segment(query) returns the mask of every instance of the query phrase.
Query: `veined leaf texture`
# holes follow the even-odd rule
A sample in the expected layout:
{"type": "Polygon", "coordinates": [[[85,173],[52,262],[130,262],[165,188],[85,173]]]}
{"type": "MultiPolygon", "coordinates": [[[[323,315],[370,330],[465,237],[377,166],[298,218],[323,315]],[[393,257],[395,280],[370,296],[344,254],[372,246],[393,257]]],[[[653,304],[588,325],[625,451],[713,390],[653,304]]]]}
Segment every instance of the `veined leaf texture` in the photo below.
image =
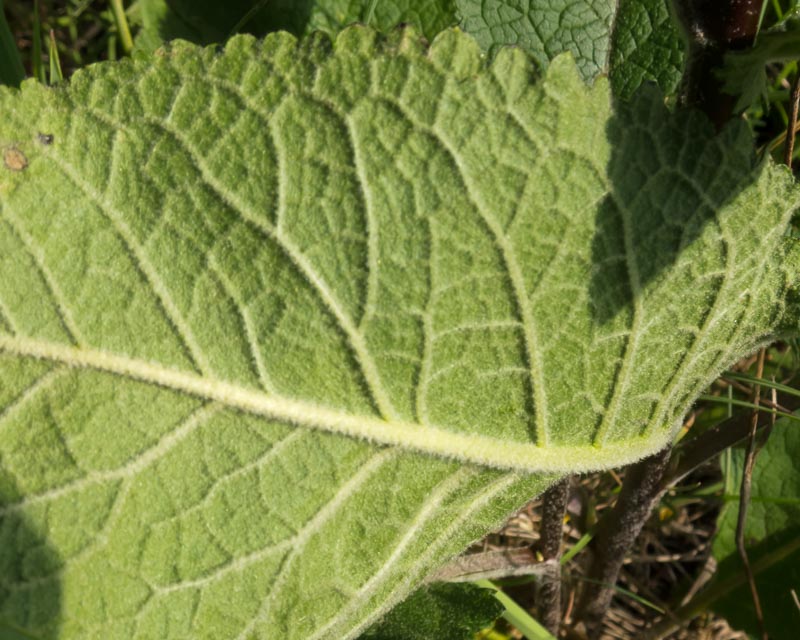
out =
{"type": "Polygon", "coordinates": [[[26,162],[0,167],[0,617],[43,638],[355,638],[441,564],[564,473],[614,467],[668,446],[693,399],[726,366],[771,340],[791,321],[786,299],[797,281],[797,253],[786,232],[799,195],[786,169],[754,161],[748,132],[735,124],[718,136],[699,113],[670,114],[654,90],[613,108],[607,81],[586,87],[571,57],[558,57],[539,80],[521,50],[501,50],[488,68],[471,37],[448,30],[426,49],[412,30],[385,37],[358,26],[336,37],[236,37],[221,51],[177,44],[150,57],[87,68],[61,89],[27,83],[21,92],[0,90],[0,146],[26,162]]]}

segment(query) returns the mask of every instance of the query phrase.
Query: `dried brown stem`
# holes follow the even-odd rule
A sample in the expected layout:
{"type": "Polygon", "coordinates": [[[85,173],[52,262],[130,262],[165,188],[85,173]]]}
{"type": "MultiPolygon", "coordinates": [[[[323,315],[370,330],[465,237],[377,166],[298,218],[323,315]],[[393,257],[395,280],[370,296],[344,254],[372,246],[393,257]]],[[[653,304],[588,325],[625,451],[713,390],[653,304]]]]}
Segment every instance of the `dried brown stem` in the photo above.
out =
{"type": "MultiPolygon", "coordinates": [[[[758,451],[756,447],[756,439],[758,424],[758,406],[760,402],[760,385],[755,385],[753,392],[753,404],[757,406],[752,415],[741,485],[736,534],[736,546],[743,564],[755,610],[756,616],[763,640],[768,640],[761,604],[753,572],[748,557],[744,535],[745,531],[747,512],[751,494],[752,473],[758,451]]],[[[762,378],[766,351],[763,348],[759,354],[756,377],[762,378]]]]}
{"type": "Polygon", "coordinates": [[[425,582],[445,581],[450,582],[473,582],[480,579],[498,579],[523,576],[545,576],[550,572],[549,563],[539,561],[531,549],[526,548],[494,550],[460,556],[455,558],[431,575],[425,582]]]}
{"type": "Polygon", "coordinates": [[[792,86],[791,97],[790,111],[785,142],[784,157],[785,164],[791,169],[794,152],[794,148],[798,119],[798,111],[800,107],[800,67],[795,74],[794,82],[792,86]]]}

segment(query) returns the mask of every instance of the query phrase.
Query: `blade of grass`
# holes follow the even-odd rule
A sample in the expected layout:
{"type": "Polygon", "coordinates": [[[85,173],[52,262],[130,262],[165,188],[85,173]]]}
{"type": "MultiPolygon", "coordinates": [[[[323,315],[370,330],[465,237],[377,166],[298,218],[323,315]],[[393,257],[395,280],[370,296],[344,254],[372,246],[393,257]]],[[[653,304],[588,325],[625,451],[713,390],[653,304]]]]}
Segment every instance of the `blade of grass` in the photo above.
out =
{"type": "Polygon", "coordinates": [[[261,0],[251,7],[239,20],[230,31],[227,38],[230,38],[241,31],[245,26],[256,14],[262,10],[269,0],[261,0]]]}
{"type": "Polygon", "coordinates": [[[129,55],[133,49],[133,41],[122,0],[111,0],[111,5],[119,37],[120,43],[125,54],[129,55]]]}
{"type": "Polygon", "coordinates": [[[117,38],[113,35],[109,35],[107,46],[107,56],[109,61],[113,61],[117,60],[117,38]]]}
{"type": "Polygon", "coordinates": [[[0,619],[0,640],[35,640],[35,637],[24,630],[10,623],[0,619]]]}
{"type": "Polygon", "coordinates": [[[473,583],[477,586],[489,589],[493,591],[496,598],[506,609],[502,617],[512,624],[529,640],[556,640],[550,633],[511,598],[500,590],[490,580],[480,580],[473,583]]]}
{"type": "Polygon", "coordinates": [[[594,534],[592,531],[586,533],[579,539],[577,543],[573,546],[561,556],[560,563],[562,566],[566,564],[576,555],[591,542],[594,534]]]}
{"type": "MultiPolygon", "coordinates": [[[[771,4],[775,13],[777,18],[779,21],[783,19],[783,11],[779,0],[772,0],[771,4]]],[[[765,8],[767,3],[764,3],[765,8]]],[[[763,20],[763,14],[762,18],[763,20]]],[[[763,13],[763,9],[762,12],[763,13]]]]}
{"type": "Polygon", "coordinates": [[[582,581],[600,585],[613,590],[630,598],[642,605],[655,611],[663,615],[666,613],[664,609],[631,591],[616,584],[610,584],[588,578],[577,578],[582,581]]]}
{"type": "Polygon", "coordinates": [[[46,84],[46,76],[44,67],[42,53],[42,30],[40,8],[40,4],[39,0],[35,0],[34,5],[32,44],[32,65],[33,77],[37,79],[41,84],[46,84]]]}
{"type": "Polygon", "coordinates": [[[3,0],[0,0],[0,84],[12,86],[19,86],[26,75],[21,58],[9,26],[4,14],[3,0]]]}
{"type": "Polygon", "coordinates": [[[487,629],[485,630],[479,631],[475,637],[476,640],[513,640],[507,635],[499,632],[493,629],[487,629]]]}
{"type": "Polygon", "coordinates": [[[786,385],[762,378],[758,378],[747,374],[735,373],[725,373],[723,377],[728,379],[757,384],[764,387],[775,389],[784,393],[800,397],[800,390],[786,385]]]}
{"type": "Polygon", "coordinates": [[[786,412],[765,408],[762,406],[758,406],[751,402],[741,400],[724,398],[717,396],[704,394],[704,395],[699,396],[698,400],[717,403],[727,405],[731,405],[758,410],[763,413],[772,414],[779,416],[788,418],[796,421],[800,421],[800,417],[786,412]]]}
{"type": "Polygon", "coordinates": [[[377,4],[377,0],[372,0],[371,4],[369,5],[365,15],[363,21],[365,25],[370,25],[371,21],[372,21],[377,4]]]}
{"type": "Polygon", "coordinates": [[[63,81],[63,75],[55,36],[53,30],[50,31],[48,54],[49,58],[50,73],[49,80],[49,84],[53,85],[63,81]]]}

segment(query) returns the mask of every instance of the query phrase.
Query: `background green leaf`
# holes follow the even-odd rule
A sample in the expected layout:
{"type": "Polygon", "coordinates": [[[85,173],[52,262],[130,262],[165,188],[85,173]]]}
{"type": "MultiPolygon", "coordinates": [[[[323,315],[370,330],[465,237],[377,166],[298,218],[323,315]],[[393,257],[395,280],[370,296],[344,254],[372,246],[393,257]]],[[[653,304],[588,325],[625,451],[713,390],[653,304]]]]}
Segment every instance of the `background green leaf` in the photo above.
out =
{"type": "Polygon", "coordinates": [[[60,89],[28,82],[21,91],[0,90],[0,311],[0,577],[0,616],[48,637],[268,637],[355,638],[411,592],[429,573],[543,489],[560,473],[620,465],[667,446],[697,394],[724,368],[773,338],[784,323],[784,296],[797,283],[797,247],[784,237],[799,195],[786,170],[754,160],[748,129],[738,123],[718,136],[699,113],[670,114],[651,90],[615,111],[604,80],[587,89],[569,57],[557,58],[539,83],[524,52],[504,49],[487,69],[473,39],[451,30],[424,50],[417,31],[396,32],[386,41],[370,29],[353,28],[332,42],[318,36],[299,42],[287,34],[231,40],[223,52],[180,44],[147,58],[90,67],[60,89]]]}
{"type": "Polygon", "coordinates": [[[629,97],[643,82],[654,82],[667,94],[677,90],[683,68],[684,44],[678,29],[673,22],[667,0],[620,0],[617,5],[617,12],[610,42],[610,49],[607,59],[607,68],[614,93],[622,97],[629,97]]]}
{"type": "MultiPolygon", "coordinates": [[[[786,418],[777,421],[769,440],[759,454],[753,474],[752,495],[748,508],[745,534],[750,562],[757,570],[761,565],[764,569],[757,572],[756,580],[769,636],[777,640],[794,638],[800,621],[800,612],[791,595],[791,588],[800,595],[800,520],[800,433],[797,423],[786,418]],[[779,561],[763,566],[772,556],[780,556],[779,561]]],[[[744,450],[735,448],[724,458],[723,471],[725,475],[726,501],[718,521],[718,531],[713,544],[713,554],[720,564],[718,583],[724,583],[743,572],[735,542],[739,495],[744,459],[744,450]]],[[[735,628],[742,628],[754,635],[760,634],[749,589],[745,583],[713,604],[713,608],[727,619],[735,628]]]]}
{"type": "Polygon", "coordinates": [[[0,640],[35,640],[36,636],[29,635],[21,630],[11,627],[1,620],[0,621],[0,640]]]}
{"type": "Polygon", "coordinates": [[[675,91],[681,74],[684,44],[672,21],[666,0],[579,0],[380,0],[275,0],[264,4],[254,0],[242,0],[236,5],[180,0],[141,0],[145,28],[139,40],[152,50],[163,41],[181,38],[200,43],[221,42],[231,35],[236,25],[246,13],[257,9],[243,26],[243,31],[261,36],[281,28],[299,36],[319,29],[335,34],[351,23],[362,22],[386,32],[400,23],[412,24],[431,40],[441,31],[457,23],[493,56],[503,46],[521,46],[544,68],[556,55],[572,52],[585,80],[591,80],[601,74],[609,74],[615,94],[627,98],[645,81],[655,82],[666,92],[675,91]]]}
{"type": "Polygon", "coordinates": [[[412,25],[430,39],[456,22],[454,0],[304,0],[239,0],[233,3],[221,3],[211,0],[140,0],[144,28],[140,38],[140,45],[151,50],[164,41],[180,38],[201,44],[224,41],[237,31],[262,36],[274,31],[285,30],[299,36],[320,29],[334,34],[351,24],[360,22],[386,32],[401,23],[412,25]],[[245,23],[241,22],[245,16],[249,16],[245,23]]]}
{"type": "Polygon", "coordinates": [[[591,80],[602,74],[610,75],[613,92],[624,97],[630,96],[644,81],[655,81],[667,93],[677,88],[683,61],[683,45],[678,30],[673,24],[665,0],[519,0],[456,0],[462,28],[475,37],[482,47],[494,55],[500,47],[511,45],[522,47],[544,68],[558,54],[569,51],[574,57],[585,80],[591,80]]]}
{"type": "Polygon", "coordinates": [[[492,624],[503,612],[504,608],[490,590],[465,583],[435,583],[417,590],[405,601],[390,611],[383,620],[365,633],[360,640],[462,640],[472,640],[476,632],[492,624]]]}
{"type": "Polygon", "coordinates": [[[24,70],[16,43],[10,29],[4,13],[3,0],[0,0],[0,85],[19,86],[25,76],[24,70]]]}

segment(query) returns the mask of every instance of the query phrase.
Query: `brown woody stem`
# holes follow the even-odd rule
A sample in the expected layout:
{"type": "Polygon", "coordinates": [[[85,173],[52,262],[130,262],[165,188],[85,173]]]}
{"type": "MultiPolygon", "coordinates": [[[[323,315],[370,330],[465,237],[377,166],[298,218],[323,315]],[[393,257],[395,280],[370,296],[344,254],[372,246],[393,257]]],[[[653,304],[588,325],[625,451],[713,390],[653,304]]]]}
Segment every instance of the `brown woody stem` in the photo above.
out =
{"type": "Polygon", "coordinates": [[[561,555],[561,548],[563,536],[563,525],[571,477],[567,476],[548,489],[543,496],[543,512],[541,526],[541,552],[545,560],[551,561],[548,573],[543,576],[536,595],[536,600],[540,621],[553,635],[558,636],[561,619],[561,568],[558,561],[561,555]]]}
{"type": "Polygon", "coordinates": [[[587,580],[577,612],[585,625],[590,638],[599,635],[604,617],[610,605],[614,586],[626,555],[641,531],[654,505],[662,493],[661,480],[670,457],[671,448],[667,448],[627,468],[621,492],[611,512],[600,521],[592,543],[593,557],[587,575],[587,580]]]}

